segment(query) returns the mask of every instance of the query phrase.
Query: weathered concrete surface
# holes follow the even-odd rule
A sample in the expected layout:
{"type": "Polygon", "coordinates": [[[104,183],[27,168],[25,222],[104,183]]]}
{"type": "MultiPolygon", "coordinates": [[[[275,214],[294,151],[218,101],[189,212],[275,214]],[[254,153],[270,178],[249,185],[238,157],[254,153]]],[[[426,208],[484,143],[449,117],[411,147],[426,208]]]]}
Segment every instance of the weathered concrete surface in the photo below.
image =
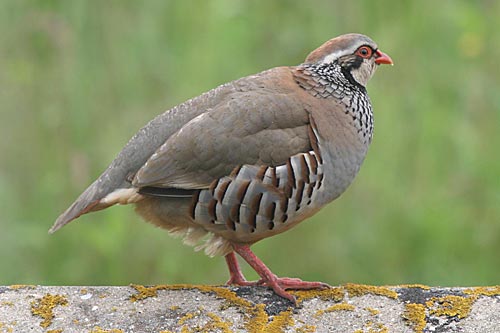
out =
{"type": "Polygon", "coordinates": [[[0,332],[114,332],[224,332],[302,332],[367,332],[446,332],[489,333],[500,332],[500,286],[471,288],[431,288],[419,285],[382,287],[349,284],[323,291],[294,292],[298,300],[298,306],[294,307],[287,301],[276,296],[264,287],[228,287],[177,285],[164,285],[147,287],[136,285],[120,287],[72,287],[10,286],[0,287],[0,332]]]}

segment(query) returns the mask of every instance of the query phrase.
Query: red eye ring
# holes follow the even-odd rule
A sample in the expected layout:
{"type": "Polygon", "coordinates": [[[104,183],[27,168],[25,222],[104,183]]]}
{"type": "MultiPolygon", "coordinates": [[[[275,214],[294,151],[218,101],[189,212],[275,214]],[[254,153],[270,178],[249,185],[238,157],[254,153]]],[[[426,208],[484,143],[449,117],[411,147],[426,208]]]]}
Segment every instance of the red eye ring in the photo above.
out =
{"type": "Polygon", "coordinates": [[[368,46],[363,46],[357,49],[356,54],[357,55],[363,58],[367,59],[371,57],[373,53],[373,50],[368,46]]]}

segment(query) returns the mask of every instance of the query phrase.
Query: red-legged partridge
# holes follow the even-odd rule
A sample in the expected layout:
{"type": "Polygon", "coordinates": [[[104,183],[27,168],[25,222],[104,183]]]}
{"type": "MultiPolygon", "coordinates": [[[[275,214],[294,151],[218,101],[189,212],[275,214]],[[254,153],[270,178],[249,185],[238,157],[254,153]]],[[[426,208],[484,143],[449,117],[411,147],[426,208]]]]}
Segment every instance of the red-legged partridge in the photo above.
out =
{"type": "Polygon", "coordinates": [[[103,209],[116,204],[135,204],[137,212],[146,220],[184,238],[184,242],[204,250],[209,256],[224,255],[230,271],[229,284],[248,285],[256,284],[270,286],[279,296],[295,300],[285,289],[306,289],[328,287],[323,283],[276,277],[250,250],[250,244],[290,229],[342,194],[353,180],[363,161],[372,138],[373,126],[372,108],[365,87],[379,64],[392,64],[391,58],[382,52],[370,38],[360,34],[346,34],[330,40],[311,53],[302,65],[275,68],[225,84],[175,107],[158,116],[141,129],[127,144],[107,169],[56,221],[50,232],[54,232],[82,214],[103,209]],[[262,278],[254,283],[246,281],[239,268],[235,252],[245,259],[262,278]]]}

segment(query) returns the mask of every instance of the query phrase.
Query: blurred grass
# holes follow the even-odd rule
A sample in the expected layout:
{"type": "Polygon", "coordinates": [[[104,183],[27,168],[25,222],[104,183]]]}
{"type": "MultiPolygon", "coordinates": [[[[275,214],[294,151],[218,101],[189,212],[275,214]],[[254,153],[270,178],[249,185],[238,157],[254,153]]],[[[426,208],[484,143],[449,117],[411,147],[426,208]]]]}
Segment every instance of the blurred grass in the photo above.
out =
{"type": "MultiPolygon", "coordinates": [[[[254,250],[276,273],[332,283],[355,282],[377,284],[420,283],[435,285],[474,285],[499,284],[500,254],[500,46],[500,3],[496,1],[421,1],[417,2],[369,1],[254,2],[229,0],[203,1],[13,1],[0,1],[0,207],[0,284],[28,283],[52,284],[205,283],[223,283],[228,277],[223,259],[205,257],[159,230],[140,221],[131,207],[118,207],[85,216],[51,237],[45,233],[55,219],[103,170],[137,129],[162,111],[225,82],[275,66],[299,64],[311,50],[330,38],[345,32],[360,32],[369,35],[395,60],[396,66],[380,68],[368,87],[376,115],[376,135],[366,161],[355,183],[341,198],[293,230],[255,245],[254,250]]],[[[249,278],[256,275],[246,267],[249,278]]]]}

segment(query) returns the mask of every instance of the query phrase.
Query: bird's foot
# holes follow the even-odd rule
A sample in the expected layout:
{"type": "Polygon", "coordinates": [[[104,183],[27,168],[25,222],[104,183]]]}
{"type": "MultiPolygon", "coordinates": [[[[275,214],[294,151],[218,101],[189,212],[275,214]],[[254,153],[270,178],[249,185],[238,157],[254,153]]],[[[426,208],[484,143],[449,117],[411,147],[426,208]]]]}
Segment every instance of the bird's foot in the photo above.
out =
{"type": "Polygon", "coordinates": [[[300,279],[296,278],[289,278],[285,277],[283,278],[279,278],[273,274],[271,278],[264,281],[263,280],[261,284],[272,288],[275,293],[280,296],[290,300],[294,303],[296,303],[296,298],[285,290],[289,289],[298,290],[323,289],[327,289],[332,287],[327,284],[320,282],[312,282],[304,281],[300,279]]]}
{"type": "MultiPolygon", "coordinates": [[[[275,281],[281,288],[285,289],[305,290],[314,289],[327,289],[332,287],[326,283],[320,282],[314,282],[304,281],[298,278],[289,278],[287,277],[279,278],[275,276],[275,281]]],[[[263,280],[262,285],[272,286],[269,282],[263,280]]]]}
{"type": "Polygon", "coordinates": [[[298,289],[302,290],[313,289],[326,289],[331,287],[325,283],[317,282],[309,282],[303,281],[297,278],[279,278],[269,270],[265,264],[253,254],[248,245],[232,244],[234,250],[260,275],[261,279],[256,282],[249,282],[245,280],[239,268],[236,257],[233,252],[225,256],[230,271],[231,277],[230,282],[235,280],[246,283],[242,285],[262,285],[270,287],[278,295],[287,299],[296,304],[296,300],[294,296],[287,292],[286,289],[298,289]]]}

